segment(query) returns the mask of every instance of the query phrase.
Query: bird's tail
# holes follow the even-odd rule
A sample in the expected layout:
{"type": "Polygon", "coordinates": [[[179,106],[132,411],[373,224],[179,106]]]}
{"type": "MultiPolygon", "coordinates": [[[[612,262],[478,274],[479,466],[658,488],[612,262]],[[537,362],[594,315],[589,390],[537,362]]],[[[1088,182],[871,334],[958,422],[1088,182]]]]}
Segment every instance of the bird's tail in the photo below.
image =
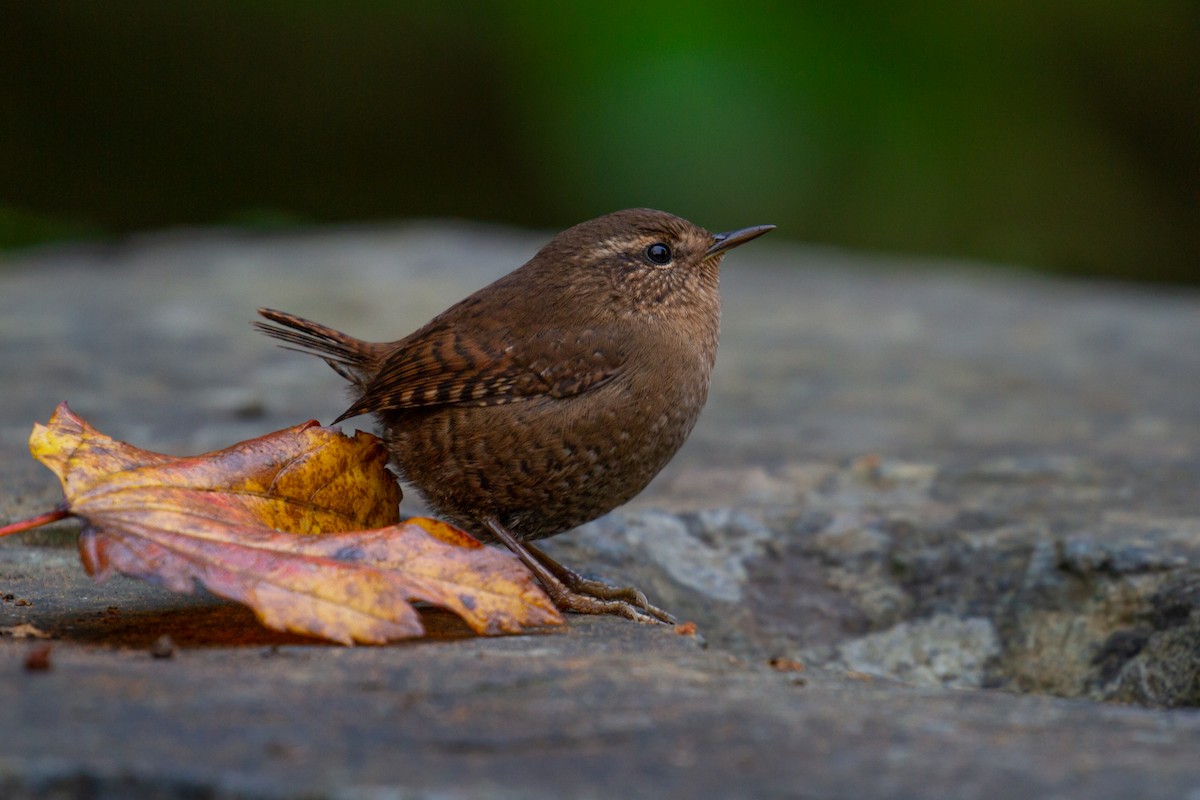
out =
{"type": "Polygon", "coordinates": [[[378,369],[381,356],[380,345],[355,338],[334,329],[282,311],[260,308],[257,313],[275,325],[258,321],[253,324],[257,330],[285,343],[284,348],[320,357],[345,379],[360,387],[370,380],[378,369]]]}

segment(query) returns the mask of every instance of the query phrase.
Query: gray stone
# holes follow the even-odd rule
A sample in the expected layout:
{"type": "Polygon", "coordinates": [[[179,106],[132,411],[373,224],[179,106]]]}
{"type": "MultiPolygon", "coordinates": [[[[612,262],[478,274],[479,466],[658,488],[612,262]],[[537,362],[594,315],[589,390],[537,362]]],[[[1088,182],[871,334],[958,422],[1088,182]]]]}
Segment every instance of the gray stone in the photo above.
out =
{"type": "Polygon", "coordinates": [[[980,688],[985,682],[987,662],[1000,654],[999,638],[991,620],[984,618],[957,618],[943,613],[923,619],[900,623],[890,629],[845,642],[837,647],[838,660],[848,669],[881,677],[892,677],[913,684],[959,688],[980,688]]]}
{"type": "MultiPolygon", "coordinates": [[[[730,257],[724,272],[724,333],[710,404],[688,445],[644,494],[624,509],[546,544],[551,553],[587,573],[634,584],[700,630],[696,636],[609,619],[572,618],[565,629],[479,640],[447,613],[425,610],[429,639],[379,648],[339,648],[261,629],[248,611],[204,595],[183,597],[126,578],[92,584],[72,548],[77,525],[64,522],[0,545],[0,797],[234,798],[677,797],[1200,797],[1200,347],[1200,294],[1066,282],[951,264],[905,264],[767,239],[730,257]],[[47,670],[25,669],[32,652],[49,645],[47,670]],[[155,658],[164,635],[173,657],[155,658]]],[[[259,236],[227,231],[175,231],[109,244],[28,251],[0,264],[0,524],[50,508],[61,496],[53,476],[27,456],[28,430],[62,399],[104,432],[146,448],[181,454],[213,449],[311,418],[330,420],[347,402],[338,378],[318,361],[279,350],[248,327],[257,305],[280,307],[372,338],[393,338],[532,254],[544,236],[479,226],[415,225],[259,236]]]]}

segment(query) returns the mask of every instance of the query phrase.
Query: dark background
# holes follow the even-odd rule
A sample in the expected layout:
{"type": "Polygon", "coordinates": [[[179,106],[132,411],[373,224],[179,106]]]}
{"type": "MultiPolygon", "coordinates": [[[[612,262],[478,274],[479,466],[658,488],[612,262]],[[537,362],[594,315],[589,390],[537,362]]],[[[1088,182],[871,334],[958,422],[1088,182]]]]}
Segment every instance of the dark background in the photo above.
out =
{"type": "Polygon", "coordinates": [[[903,2],[427,2],[248,0],[221,2],[65,2],[0,0],[0,245],[11,247],[60,238],[105,237],[162,226],[221,223],[263,227],[450,216],[555,228],[635,204],[664,208],[716,230],[772,221],[794,239],[921,255],[963,256],[1097,276],[1200,282],[1200,3],[1164,0],[1147,3],[1066,0],[1016,5],[998,0],[903,2]]]}

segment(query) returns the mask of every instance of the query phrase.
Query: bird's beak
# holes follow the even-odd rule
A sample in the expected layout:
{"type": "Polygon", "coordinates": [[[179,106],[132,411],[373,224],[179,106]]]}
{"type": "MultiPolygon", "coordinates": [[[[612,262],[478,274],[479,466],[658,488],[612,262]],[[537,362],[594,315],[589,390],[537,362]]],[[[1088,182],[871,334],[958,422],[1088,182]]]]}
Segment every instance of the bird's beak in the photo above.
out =
{"type": "Polygon", "coordinates": [[[774,229],[776,225],[759,225],[713,235],[715,240],[705,252],[705,257],[711,257],[722,253],[756,238],[774,229]]]}

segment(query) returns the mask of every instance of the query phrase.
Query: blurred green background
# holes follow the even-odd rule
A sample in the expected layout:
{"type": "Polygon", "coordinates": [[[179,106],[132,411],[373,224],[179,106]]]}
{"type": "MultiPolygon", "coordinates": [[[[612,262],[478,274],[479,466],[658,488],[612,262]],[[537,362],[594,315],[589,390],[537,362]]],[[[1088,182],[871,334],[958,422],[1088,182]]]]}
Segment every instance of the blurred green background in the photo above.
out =
{"type": "Polygon", "coordinates": [[[795,239],[919,255],[966,256],[1080,274],[1147,280],[1200,282],[1200,2],[1131,3],[1101,0],[869,2],[423,2],[264,0],[217,2],[69,2],[0,0],[0,247],[62,238],[104,236],[176,224],[234,223],[260,227],[449,216],[558,228],[618,208],[643,205],[671,210],[715,230],[771,221],[795,239]]]}

